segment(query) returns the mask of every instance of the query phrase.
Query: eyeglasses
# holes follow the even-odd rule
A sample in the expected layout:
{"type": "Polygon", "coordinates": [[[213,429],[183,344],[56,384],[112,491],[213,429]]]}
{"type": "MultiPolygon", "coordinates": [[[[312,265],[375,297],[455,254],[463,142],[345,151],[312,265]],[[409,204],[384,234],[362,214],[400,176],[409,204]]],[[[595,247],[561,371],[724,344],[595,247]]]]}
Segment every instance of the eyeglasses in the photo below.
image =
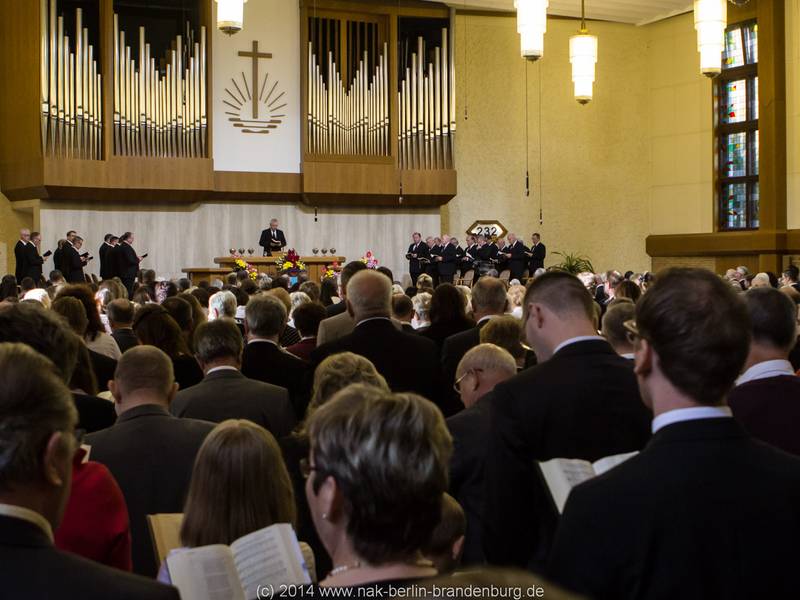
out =
{"type": "Polygon", "coordinates": [[[631,319],[623,323],[623,327],[626,331],[626,335],[627,341],[631,344],[635,344],[637,340],[643,338],[639,331],[635,320],[631,319]]]}
{"type": "Polygon", "coordinates": [[[302,458],[299,463],[300,467],[300,471],[303,478],[307,480],[311,473],[312,472],[318,470],[316,466],[312,465],[307,458],[302,458]]]}
{"type": "Polygon", "coordinates": [[[461,393],[460,387],[461,383],[468,375],[483,372],[483,369],[474,368],[476,369],[469,369],[460,377],[454,382],[453,388],[456,393],[461,393]]]}

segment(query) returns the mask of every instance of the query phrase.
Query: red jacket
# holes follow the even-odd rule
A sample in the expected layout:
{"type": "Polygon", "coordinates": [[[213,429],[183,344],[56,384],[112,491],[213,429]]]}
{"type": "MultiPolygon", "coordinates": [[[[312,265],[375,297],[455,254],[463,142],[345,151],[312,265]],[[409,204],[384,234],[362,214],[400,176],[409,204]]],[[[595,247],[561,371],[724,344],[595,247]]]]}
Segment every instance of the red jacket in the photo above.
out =
{"type": "Polygon", "coordinates": [[[82,448],[76,454],[73,465],[72,489],[61,524],[54,534],[56,547],[112,567],[131,572],[131,543],[128,512],[122,492],[109,470],[102,464],[91,461],[83,462],[87,452],[82,448]]]}

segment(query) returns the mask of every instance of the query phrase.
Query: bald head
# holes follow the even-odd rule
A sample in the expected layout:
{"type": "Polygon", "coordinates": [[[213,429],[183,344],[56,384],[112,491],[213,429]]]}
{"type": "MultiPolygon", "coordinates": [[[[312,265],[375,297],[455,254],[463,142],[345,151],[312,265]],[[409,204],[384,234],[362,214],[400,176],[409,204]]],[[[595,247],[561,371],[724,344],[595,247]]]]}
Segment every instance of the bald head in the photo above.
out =
{"type": "Polygon", "coordinates": [[[166,354],[155,346],[135,346],[125,352],[118,362],[113,381],[109,382],[109,387],[117,403],[117,412],[121,413],[135,406],[146,404],[156,404],[164,406],[168,406],[177,390],[177,386],[175,382],[172,362],[166,354]]]}
{"type": "Polygon", "coordinates": [[[348,310],[356,322],[373,317],[389,317],[391,313],[391,281],[384,275],[372,270],[364,270],[355,274],[347,284],[347,300],[348,310]]]}
{"type": "Polygon", "coordinates": [[[481,318],[490,315],[501,315],[505,313],[507,306],[507,293],[504,283],[499,279],[492,277],[483,277],[473,286],[471,301],[476,318],[481,318]]]}
{"type": "Polygon", "coordinates": [[[456,379],[460,396],[466,408],[471,406],[494,388],[498,384],[516,375],[517,371],[516,361],[508,351],[494,344],[488,343],[482,343],[468,351],[460,361],[456,373],[456,379]]]}

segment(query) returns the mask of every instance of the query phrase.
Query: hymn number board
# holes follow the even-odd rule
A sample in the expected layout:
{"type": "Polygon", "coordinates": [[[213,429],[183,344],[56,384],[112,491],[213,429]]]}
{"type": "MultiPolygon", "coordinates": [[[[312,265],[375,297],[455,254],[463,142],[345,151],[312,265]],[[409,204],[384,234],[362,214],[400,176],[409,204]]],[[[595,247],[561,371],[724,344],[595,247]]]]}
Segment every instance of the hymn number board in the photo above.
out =
{"type": "Polygon", "coordinates": [[[505,237],[507,233],[507,230],[502,223],[497,220],[481,220],[473,223],[466,231],[467,235],[483,235],[489,238],[498,238],[505,237]]]}

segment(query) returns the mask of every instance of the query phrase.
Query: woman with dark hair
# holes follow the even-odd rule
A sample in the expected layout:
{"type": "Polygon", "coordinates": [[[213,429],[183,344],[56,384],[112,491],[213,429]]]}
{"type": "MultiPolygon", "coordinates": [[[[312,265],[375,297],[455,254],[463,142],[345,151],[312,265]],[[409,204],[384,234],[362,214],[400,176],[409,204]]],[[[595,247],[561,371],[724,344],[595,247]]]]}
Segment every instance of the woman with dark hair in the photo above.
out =
{"type": "Polygon", "coordinates": [[[18,289],[16,277],[13,275],[9,274],[2,277],[2,281],[0,283],[0,302],[18,302],[18,289]]]}
{"type": "Polygon", "coordinates": [[[433,563],[423,558],[422,553],[440,519],[443,495],[447,491],[449,462],[452,451],[452,440],[440,411],[432,402],[413,394],[391,394],[371,386],[351,385],[311,414],[308,424],[310,447],[308,459],[303,465],[303,474],[307,478],[305,492],[316,529],[333,562],[333,568],[320,585],[338,587],[370,586],[370,591],[402,585],[437,575],[433,563]]]}
{"type": "Polygon", "coordinates": [[[326,307],[338,302],[339,301],[337,285],[334,279],[330,278],[324,278],[320,285],[320,296],[319,300],[322,305],[326,307]]]}
{"type": "Polygon", "coordinates": [[[102,321],[96,299],[90,287],[78,284],[80,285],[68,285],[61,288],[55,298],[72,297],[80,301],[86,312],[88,323],[84,338],[89,349],[95,352],[106,356],[116,361],[121,357],[121,352],[114,338],[106,332],[105,327],[102,321]]]}
{"type": "MultiPolygon", "coordinates": [[[[197,455],[187,496],[180,533],[181,542],[185,549],[215,544],[229,545],[240,537],[277,523],[288,523],[294,526],[296,518],[293,488],[278,445],[271,433],[248,420],[226,420],[216,426],[206,438],[197,455]]],[[[163,564],[158,579],[169,584],[169,573],[163,564]]]]}
{"type": "Polygon", "coordinates": [[[433,292],[429,309],[430,326],[418,333],[434,341],[440,351],[446,338],[457,333],[464,331],[474,326],[474,322],[466,315],[466,305],[464,296],[460,290],[450,283],[442,283],[433,292]]]}
{"type": "Polygon", "coordinates": [[[175,379],[181,389],[185,389],[199,383],[203,378],[203,372],[199,365],[190,352],[178,324],[162,306],[154,304],[149,304],[138,309],[134,317],[132,329],[141,344],[154,346],[160,349],[169,356],[173,364],[175,379]]]}

